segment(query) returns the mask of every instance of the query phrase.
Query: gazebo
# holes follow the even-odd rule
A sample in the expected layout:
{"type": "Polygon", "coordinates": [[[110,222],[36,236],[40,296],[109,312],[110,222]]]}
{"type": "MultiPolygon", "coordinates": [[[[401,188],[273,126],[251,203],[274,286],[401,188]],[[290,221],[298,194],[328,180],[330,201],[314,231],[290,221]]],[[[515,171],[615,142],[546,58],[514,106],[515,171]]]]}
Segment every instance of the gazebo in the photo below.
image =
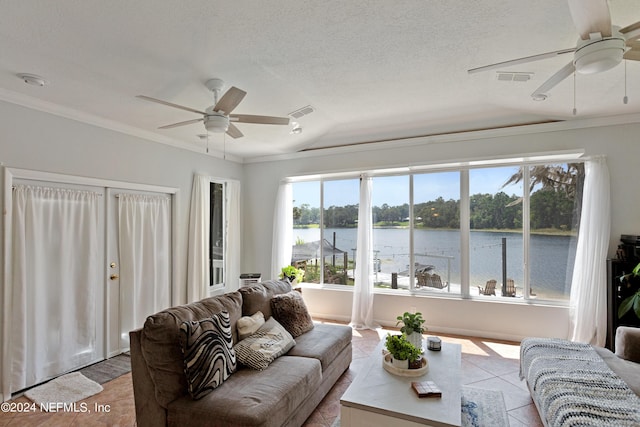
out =
{"type": "MultiPolygon", "coordinates": [[[[317,260],[328,257],[332,257],[331,266],[336,267],[336,256],[343,255],[344,275],[343,281],[346,283],[346,274],[348,263],[348,252],[338,248],[326,239],[322,239],[322,247],[320,240],[294,245],[292,249],[292,259],[291,264],[294,265],[311,260],[317,260]]],[[[325,270],[325,276],[327,273],[325,270]]]]}
{"type": "Polygon", "coordinates": [[[330,243],[327,239],[322,239],[322,253],[321,251],[320,240],[311,242],[294,245],[292,253],[292,264],[295,262],[321,258],[322,254],[325,259],[328,256],[343,255],[345,262],[345,267],[347,264],[347,252],[339,249],[330,243]]]}

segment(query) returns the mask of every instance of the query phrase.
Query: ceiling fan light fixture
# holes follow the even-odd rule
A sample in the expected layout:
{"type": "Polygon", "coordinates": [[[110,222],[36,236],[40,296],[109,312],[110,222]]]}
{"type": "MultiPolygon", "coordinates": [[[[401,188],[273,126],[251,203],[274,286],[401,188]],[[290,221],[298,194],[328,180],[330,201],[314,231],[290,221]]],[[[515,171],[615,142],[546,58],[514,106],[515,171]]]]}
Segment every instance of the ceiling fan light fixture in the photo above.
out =
{"type": "Polygon", "coordinates": [[[625,50],[625,42],[624,38],[613,37],[596,41],[588,40],[579,42],[578,48],[575,52],[574,63],[576,71],[582,74],[592,74],[602,72],[610,69],[621,63],[625,50]]]}
{"type": "Polygon", "coordinates": [[[229,118],[223,115],[209,115],[205,117],[204,122],[205,127],[208,132],[219,133],[223,133],[227,131],[229,127],[229,118]]]}
{"type": "Polygon", "coordinates": [[[290,134],[301,134],[303,129],[302,128],[298,122],[293,121],[291,124],[292,128],[291,129],[290,134]]]}
{"type": "Polygon", "coordinates": [[[532,95],[532,99],[535,101],[544,101],[549,97],[545,94],[540,93],[538,94],[534,94],[532,95]]]}

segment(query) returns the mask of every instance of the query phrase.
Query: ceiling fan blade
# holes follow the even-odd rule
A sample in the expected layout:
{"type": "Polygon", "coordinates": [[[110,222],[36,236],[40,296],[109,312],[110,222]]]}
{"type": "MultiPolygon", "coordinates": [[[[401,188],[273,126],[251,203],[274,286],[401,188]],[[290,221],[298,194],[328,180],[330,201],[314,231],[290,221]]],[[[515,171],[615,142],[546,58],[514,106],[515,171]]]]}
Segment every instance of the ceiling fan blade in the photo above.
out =
{"type": "Polygon", "coordinates": [[[602,37],[611,37],[611,19],[608,5],[606,0],[568,0],[568,3],[572,18],[578,32],[583,40],[588,40],[591,33],[601,33],[602,37]]]}
{"type": "Polygon", "coordinates": [[[526,63],[540,60],[554,57],[560,55],[568,53],[573,53],[575,50],[575,48],[566,49],[535,55],[529,56],[512,60],[496,63],[489,65],[484,66],[471,69],[468,70],[468,73],[471,74],[501,68],[514,65],[526,63]]]}
{"type": "Polygon", "coordinates": [[[200,118],[198,119],[194,119],[186,121],[176,123],[159,127],[158,129],[168,129],[186,125],[202,121],[204,120],[204,118],[200,118]]]}
{"type": "Polygon", "coordinates": [[[535,99],[537,97],[541,95],[546,95],[548,91],[554,87],[567,77],[574,73],[575,67],[572,61],[567,64],[552,76],[533,92],[531,96],[535,99]]]}
{"type": "Polygon", "coordinates": [[[143,95],[138,95],[135,97],[142,99],[153,102],[172,107],[180,109],[199,114],[205,115],[207,113],[187,107],[172,103],[154,98],[143,95]]]}
{"type": "Polygon", "coordinates": [[[626,52],[623,56],[624,59],[629,60],[640,61],[640,41],[629,41],[628,40],[627,45],[632,48],[626,52]]]}
{"type": "Polygon", "coordinates": [[[242,90],[235,87],[231,87],[222,97],[216,104],[213,109],[215,112],[221,111],[228,115],[233,111],[246,95],[246,92],[242,90]]]}
{"type": "Polygon", "coordinates": [[[228,129],[227,129],[226,133],[233,138],[239,138],[243,136],[243,134],[233,123],[229,123],[228,129]]]}
{"type": "Polygon", "coordinates": [[[627,26],[619,30],[620,33],[624,35],[626,40],[632,40],[640,38],[640,21],[633,24],[627,26]]]}
{"type": "Polygon", "coordinates": [[[289,118],[283,117],[264,116],[258,115],[233,114],[229,116],[230,120],[235,122],[246,123],[263,124],[284,125],[289,125],[289,118]]]}

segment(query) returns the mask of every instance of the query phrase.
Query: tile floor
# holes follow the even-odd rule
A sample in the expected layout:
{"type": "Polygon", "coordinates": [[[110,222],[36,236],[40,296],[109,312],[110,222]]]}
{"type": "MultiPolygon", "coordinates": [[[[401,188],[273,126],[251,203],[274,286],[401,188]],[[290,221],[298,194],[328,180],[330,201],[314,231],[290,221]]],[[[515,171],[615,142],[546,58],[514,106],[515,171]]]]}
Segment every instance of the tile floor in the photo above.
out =
{"type": "MultiPolygon", "coordinates": [[[[511,427],[534,426],[543,426],[524,383],[519,380],[519,343],[470,337],[447,335],[439,335],[444,341],[462,344],[462,359],[463,383],[471,386],[502,391],[509,417],[511,427]]],[[[60,426],[135,426],[135,412],[130,372],[103,385],[104,391],[83,401],[92,413],[56,413],[36,412],[18,413],[0,412],[0,427],[60,426]],[[109,405],[109,412],[98,413],[93,410],[96,405],[109,405]]],[[[344,374],[306,422],[304,427],[330,427],[340,412],[339,399],[354,378],[362,364],[377,345],[380,339],[385,339],[387,329],[377,331],[367,330],[353,332],[353,360],[349,370],[344,374]]],[[[17,404],[31,402],[23,396],[14,400],[17,404]]]]}

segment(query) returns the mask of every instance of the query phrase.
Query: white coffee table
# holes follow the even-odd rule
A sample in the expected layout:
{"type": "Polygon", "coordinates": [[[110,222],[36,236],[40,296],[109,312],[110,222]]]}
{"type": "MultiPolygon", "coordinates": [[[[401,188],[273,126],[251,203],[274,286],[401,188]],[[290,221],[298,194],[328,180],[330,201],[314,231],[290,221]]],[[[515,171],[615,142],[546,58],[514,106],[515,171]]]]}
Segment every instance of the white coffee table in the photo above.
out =
{"type": "Polygon", "coordinates": [[[429,362],[429,371],[420,377],[404,377],[389,373],[382,366],[382,349],[385,341],[381,341],[347,390],[341,398],[341,427],[397,427],[429,425],[434,426],[461,426],[461,345],[442,342],[442,350],[438,352],[426,350],[424,355],[429,362]],[[427,381],[434,381],[442,391],[442,398],[419,398],[411,388],[411,381],[427,381]]]}

